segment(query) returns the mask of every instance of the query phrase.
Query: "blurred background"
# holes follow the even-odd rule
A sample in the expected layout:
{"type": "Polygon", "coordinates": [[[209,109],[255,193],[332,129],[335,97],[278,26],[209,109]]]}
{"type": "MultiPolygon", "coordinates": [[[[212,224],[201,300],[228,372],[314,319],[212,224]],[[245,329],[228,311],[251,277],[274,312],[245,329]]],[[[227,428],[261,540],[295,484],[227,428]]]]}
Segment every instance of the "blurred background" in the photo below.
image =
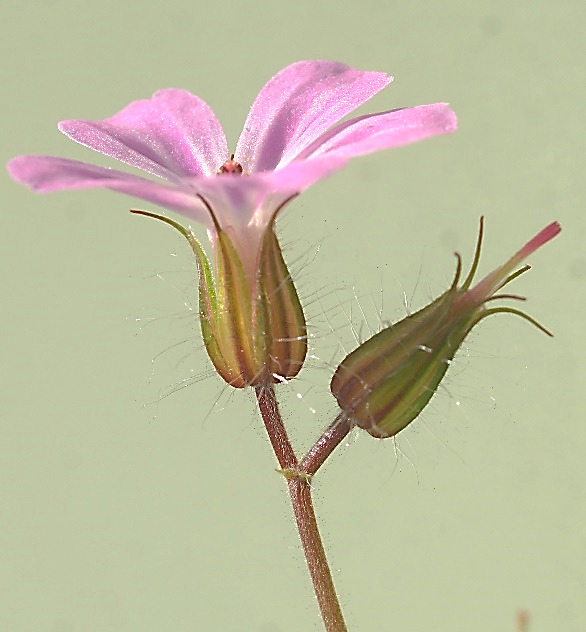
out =
{"type": "MultiPolygon", "coordinates": [[[[21,153],[46,153],[110,165],[114,163],[68,140],[55,128],[59,119],[101,119],[163,87],[185,87],[212,105],[233,147],[251,103],[264,82],[290,62],[324,57],[395,75],[395,82],[356,113],[448,100],[459,116],[458,134],[359,159],[303,194],[279,221],[279,231],[311,324],[313,360],[294,383],[281,389],[285,419],[299,452],[308,448],[337,412],[327,387],[334,367],[360,339],[444,292],[454,272],[454,249],[470,263],[480,214],[486,215],[486,239],[479,274],[495,268],[552,219],[560,220],[564,232],[530,260],[534,268],[510,289],[529,297],[527,311],[555,333],[553,341],[521,320],[506,316],[486,320],[470,337],[428,410],[393,443],[354,433],[314,479],[317,512],[350,630],[513,632],[518,610],[530,612],[531,632],[586,630],[585,465],[586,433],[579,391],[585,382],[585,337],[581,319],[586,293],[584,139],[584,3],[573,0],[465,2],[231,2],[103,2],[26,1],[4,5],[1,19],[2,163],[21,153]]],[[[250,393],[229,391],[212,371],[203,351],[196,319],[196,270],[192,254],[180,235],[162,224],[127,213],[130,207],[160,209],[108,191],[86,191],[37,196],[2,174],[2,346],[0,474],[0,629],[8,632],[319,631],[322,627],[292,519],[288,498],[250,393]]]]}

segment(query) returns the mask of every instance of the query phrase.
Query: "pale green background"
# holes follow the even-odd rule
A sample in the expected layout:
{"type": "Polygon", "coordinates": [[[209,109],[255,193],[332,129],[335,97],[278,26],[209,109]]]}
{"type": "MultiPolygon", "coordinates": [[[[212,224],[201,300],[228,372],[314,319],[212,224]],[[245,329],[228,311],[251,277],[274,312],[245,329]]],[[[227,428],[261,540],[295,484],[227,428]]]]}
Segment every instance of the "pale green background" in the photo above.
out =
{"type": "MultiPolygon", "coordinates": [[[[586,631],[585,474],[586,434],[583,409],[586,258],[584,254],[585,4],[581,1],[438,2],[184,2],[107,1],[84,3],[53,1],[2,4],[2,161],[21,153],[46,153],[114,164],[68,141],[55,128],[60,118],[103,118],[162,87],[185,87],[211,104],[234,144],[252,100],[263,83],[285,65],[304,58],[329,58],[396,75],[396,82],[360,112],[448,100],[460,116],[457,135],[361,159],[304,194],[281,220],[280,230],[314,329],[316,362],[288,389],[284,411],[297,445],[307,447],[336,412],[327,388],[332,365],[343,357],[337,342],[353,345],[345,309],[361,327],[356,293],[373,329],[383,290],[383,318],[393,319],[418,306],[444,290],[454,270],[453,249],[470,259],[480,213],[488,218],[482,273],[497,265],[553,218],[563,223],[564,233],[530,260],[535,266],[513,289],[530,297],[528,311],[556,332],[554,341],[512,316],[488,320],[472,336],[426,414],[393,444],[355,435],[315,480],[317,510],[351,631],[512,631],[518,608],[531,611],[533,632],[586,631]]],[[[193,315],[196,273],[188,246],[166,226],[127,213],[131,205],[150,206],[109,192],[88,191],[37,197],[2,174],[2,347],[0,478],[0,631],[5,632],[192,632],[200,630],[278,632],[322,630],[284,490],[250,394],[228,391],[208,369],[193,315]],[[157,401],[183,379],[188,387],[157,401]]]]}

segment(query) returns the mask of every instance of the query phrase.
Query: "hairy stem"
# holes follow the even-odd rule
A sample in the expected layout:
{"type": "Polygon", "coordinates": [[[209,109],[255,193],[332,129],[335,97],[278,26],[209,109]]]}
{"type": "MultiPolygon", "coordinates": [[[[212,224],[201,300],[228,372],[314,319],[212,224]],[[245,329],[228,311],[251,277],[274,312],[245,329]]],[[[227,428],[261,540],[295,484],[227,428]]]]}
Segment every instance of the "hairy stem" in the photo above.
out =
{"type": "Polygon", "coordinates": [[[320,608],[325,627],[328,632],[347,632],[340,605],[336,593],[317,523],[312,501],[310,484],[307,479],[293,478],[288,481],[289,491],[300,537],[320,608]]]}
{"type": "Polygon", "coordinates": [[[345,414],[341,413],[326,430],[301,461],[299,465],[300,471],[308,475],[313,476],[333,451],[346,436],[352,428],[353,424],[345,414]]]}
{"type": "Polygon", "coordinates": [[[311,496],[310,476],[299,470],[297,459],[290,443],[280,415],[273,386],[256,387],[257,402],[270,440],[283,473],[287,479],[288,487],[300,538],[325,626],[326,632],[347,632],[318,527],[311,496]]]}
{"type": "Polygon", "coordinates": [[[272,446],[281,469],[287,471],[295,471],[298,465],[297,458],[290,443],[287,433],[282,420],[275,395],[273,385],[269,386],[262,386],[256,387],[256,393],[259,409],[272,446]]]}

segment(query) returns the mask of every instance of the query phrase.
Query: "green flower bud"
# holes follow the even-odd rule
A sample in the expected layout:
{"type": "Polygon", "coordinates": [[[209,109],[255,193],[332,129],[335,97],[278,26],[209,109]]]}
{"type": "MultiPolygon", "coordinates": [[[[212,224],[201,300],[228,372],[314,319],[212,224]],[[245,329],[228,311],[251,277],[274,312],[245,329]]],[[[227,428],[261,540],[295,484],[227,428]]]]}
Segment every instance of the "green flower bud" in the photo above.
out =
{"type": "Polygon", "coordinates": [[[458,349],[471,329],[485,317],[498,313],[510,313],[520,316],[551,336],[550,332],[525,313],[507,306],[490,307],[492,300],[503,299],[526,300],[520,296],[498,293],[507,284],[531,267],[525,266],[514,272],[521,261],[559,233],[561,229],[557,222],[550,224],[531,240],[508,261],[471,288],[480,257],[483,233],[483,218],[481,218],[479,236],[471,270],[461,286],[459,284],[462,266],[460,254],[456,253],[457,269],[453,283],[447,291],[429,305],[375,335],[347,356],[338,367],[331,382],[330,388],[342,410],[355,424],[379,439],[394,436],[414,420],[431,399],[458,349]]]}
{"type": "Polygon", "coordinates": [[[202,334],[208,354],[218,374],[233,387],[259,386],[288,380],[296,376],[304,363],[307,347],[306,326],[303,312],[295,287],[283,258],[274,230],[274,215],[262,236],[256,276],[252,279],[247,275],[240,255],[226,231],[220,227],[209,204],[201,198],[211,214],[214,224],[215,274],[204,250],[192,232],[171,219],[144,211],[132,211],[159,219],[179,230],[187,239],[196,255],[199,271],[199,309],[202,334]]]}

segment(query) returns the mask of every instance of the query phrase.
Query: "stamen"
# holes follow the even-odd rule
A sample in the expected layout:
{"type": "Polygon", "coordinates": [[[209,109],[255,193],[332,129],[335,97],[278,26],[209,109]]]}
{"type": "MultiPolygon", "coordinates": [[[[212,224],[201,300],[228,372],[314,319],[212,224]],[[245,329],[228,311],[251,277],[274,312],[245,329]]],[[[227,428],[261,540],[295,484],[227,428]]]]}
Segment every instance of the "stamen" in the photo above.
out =
{"type": "Polygon", "coordinates": [[[226,161],[220,168],[216,174],[234,174],[238,175],[243,173],[243,168],[241,164],[234,160],[234,154],[231,154],[230,160],[226,161]]]}

